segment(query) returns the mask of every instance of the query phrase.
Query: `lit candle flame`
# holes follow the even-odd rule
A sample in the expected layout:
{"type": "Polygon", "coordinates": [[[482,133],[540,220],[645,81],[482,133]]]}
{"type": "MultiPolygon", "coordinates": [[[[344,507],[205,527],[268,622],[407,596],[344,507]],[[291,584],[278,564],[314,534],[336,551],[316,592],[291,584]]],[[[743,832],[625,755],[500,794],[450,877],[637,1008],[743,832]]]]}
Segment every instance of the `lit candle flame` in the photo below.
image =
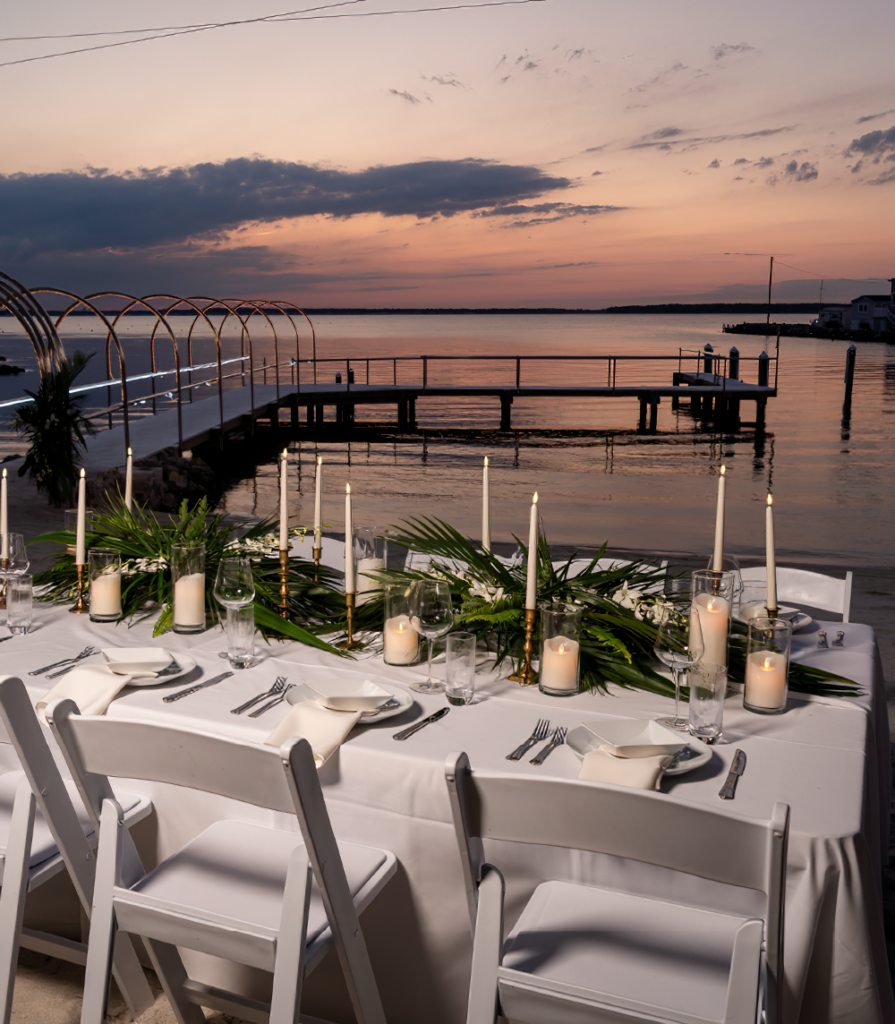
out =
{"type": "Polygon", "coordinates": [[[84,468],[83,467],[80,471],[80,477],[83,478],[86,476],[86,472],[84,468]]]}
{"type": "Polygon", "coordinates": [[[484,465],[487,467],[489,464],[489,460],[488,456],[485,456],[484,459],[484,465]]]}
{"type": "Polygon", "coordinates": [[[772,494],[769,493],[767,496],[767,505],[770,506],[773,504],[773,498],[772,494]]]}
{"type": "Polygon", "coordinates": [[[130,458],[132,455],[132,448],[128,447],[127,452],[127,454],[130,458]]]}
{"type": "Polygon", "coordinates": [[[533,504],[537,504],[538,500],[538,493],[534,492],[532,500],[533,504]]]}
{"type": "Polygon", "coordinates": [[[317,463],[318,465],[322,465],[322,460],[323,462],[322,456],[317,455],[317,463]]]}
{"type": "Polygon", "coordinates": [[[282,455],[283,460],[286,460],[288,457],[288,449],[284,449],[282,455]]]}
{"type": "Polygon", "coordinates": [[[762,668],[768,670],[773,668],[772,660],[770,656],[766,656],[762,668]]]}
{"type": "Polygon", "coordinates": [[[723,477],[726,473],[726,465],[722,464],[720,468],[720,473],[723,477]]]}
{"type": "Polygon", "coordinates": [[[2,477],[5,478],[7,477],[7,469],[4,468],[2,471],[2,477]]]}
{"type": "Polygon", "coordinates": [[[350,483],[347,483],[346,486],[346,494],[350,494],[351,492],[350,483]]]}
{"type": "Polygon", "coordinates": [[[706,605],[706,610],[710,612],[716,611],[715,610],[714,604],[712,600],[709,600],[706,605]]]}
{"type": "Polygon", "coordinates": [[[558,654],[562,654],[567,653],[567,648],[565,644],[566,643],[561,643],[557,651],[558,654]]]}

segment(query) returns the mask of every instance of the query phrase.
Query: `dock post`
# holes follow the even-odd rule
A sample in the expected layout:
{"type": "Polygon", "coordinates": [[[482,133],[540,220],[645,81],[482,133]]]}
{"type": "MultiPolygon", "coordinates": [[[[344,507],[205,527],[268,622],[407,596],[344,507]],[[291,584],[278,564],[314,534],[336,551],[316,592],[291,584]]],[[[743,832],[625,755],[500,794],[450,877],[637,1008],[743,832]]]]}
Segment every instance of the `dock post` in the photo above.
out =
{"type": "Polygon", "coordinates": [[[290,424],[293,429],[297,429],[299,425],[298,396],[296,395],[291,397],[290,402],[290,424]]]}
{"type": "MultiPolygon", "coordinates": [[[[681,376],[680,372],[676,371],[673,374],[672,384],[675,388],[681,385],[681,376]]],[[[678,409],[680,401],[679,396],[676,394],[672,396],[671,403],[671,407],[673,411],[678,409]]]]}
{"type": "Polygon", "coordinates": [[[407,425],[409,429],[417,429],[415,398],[409,398],[407,402],[407,418],[408,422],[407,425]]]}
{"type": "Polygon", "coordinates": [[[324,407],[321,403],[315,406],[315,417],[317,425],[322,426],[324,422],[324,407]]]}
{"type": "Polygon", "coordinates": [[[660,396],[652,392],[649,397],[650,412],[649,423],[649,433],[655,433],[657,429],[657,421],[658,405],[661,400],[660,396]]]}
{"type": "Polygon", "coordinates": [[[511,412],[513,401],[513,395],[501,395],[500,398],[501,407],[500,428],[501,431],[508,431],[512,429],[511,422],[511,412]]]}
{"type": "Polygon", "coordinates": [[[307,427],[312,428],[314,424],[314,406],[309,403],[306,408],[306,413],[307,427]]]}
{"type": "Polygon", "coordinates": [[[767,398],[758,398],[756,401],[756,412],[755,423],[756,429],[763,431],[765,427],[765,421],[767,398]]]}
{"type": "Polygon", "coordinates": [[[639,395],[639,415],[638,430],[641,432],[645,432],[647,419],[647,397],[644,395],[639,395]]]}
{"type": "Polygon", "coordinates": [[[852,342],[847,351],[845,373],[845,402],[850,405],[854,380],[856,361],[856,345],[852,342]]]}
{"type": "Polygon", "coordinates": [[[739,349],[734,345],[730,350],[729,357],[729,361],[728,378],[735,380],[739,380],[739,349]]]}
{"type": "Polygon", "coordinates": [[[703,369],[705,373],[709,374],[713,373],[713,364],[714,360],[713,351],[713,346],[709,342],[704,346],[703,369]]]}
{"type": "Polygon", "coordinates": [[[769,357],[766,351],[762,351],[758,358],[758,385],[762,387],[769,387],[769,357]]]}

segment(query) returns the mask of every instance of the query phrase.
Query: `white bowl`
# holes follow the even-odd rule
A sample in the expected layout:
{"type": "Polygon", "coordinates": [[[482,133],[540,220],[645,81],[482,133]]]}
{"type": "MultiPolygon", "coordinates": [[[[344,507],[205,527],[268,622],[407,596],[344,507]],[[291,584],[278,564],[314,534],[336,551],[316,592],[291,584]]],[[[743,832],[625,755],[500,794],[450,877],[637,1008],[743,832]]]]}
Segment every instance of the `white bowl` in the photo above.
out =
{"type": "Polygon", "coordinates": [[[587,722],[585,727],[597,737],[603,749],[617,757],[632,758],[652,756],[664,753],[673,753],[688,741],[688,735],[668,728],[653,720],[627,719],[619,719],[602,722],[587,722]]]}
{"type": "Polygon", "coordinates": [[[148,675],[153,675],[161,671],[171,664],[172,656],[168,651],[160,648],[116,648],[112,649],[103,649],[102,653],[110,669],[117,674],[148,675]]]}
{"type": "Polygon", "coordinates": [[[318,702],[327,708],[340,711],[370,711],[378,707],[393,697],[394,693],[369,680],[335,680],[317,680],[304,684],[317,695],[318,702]]]}

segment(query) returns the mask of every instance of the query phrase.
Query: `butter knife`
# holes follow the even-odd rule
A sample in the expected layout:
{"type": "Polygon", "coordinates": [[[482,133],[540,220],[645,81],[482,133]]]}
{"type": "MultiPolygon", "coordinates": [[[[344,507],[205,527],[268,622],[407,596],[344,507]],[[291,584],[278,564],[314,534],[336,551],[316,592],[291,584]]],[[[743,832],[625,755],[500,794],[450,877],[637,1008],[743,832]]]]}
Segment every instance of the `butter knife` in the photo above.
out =
{"type": "Polygon", "coordinates": [[[719,793],[720,798],[725,799],[733,799],[735,794],[736,787],[738,779],[744,772],[746,765],[746,754],[740,749],[736,749],[734,756],[733,761],[724,785],[719,793]]]}
{"type": "Polygon", "coordinates": [[[164,697],[163,701],[167,703],[173,702],[189,695],[216,684],[225,679],[233,675],[234,671],[229,671],[220,674],[208,680],[164,697]]]}
{"type": "Polygon", "coordinates": [[[449,712],[450,708],[445,707],[417,723],[409,727],[394,734],[392,738],[396,740],[403,740],[407,738],[430,723],[440,720],[449,712]]]}

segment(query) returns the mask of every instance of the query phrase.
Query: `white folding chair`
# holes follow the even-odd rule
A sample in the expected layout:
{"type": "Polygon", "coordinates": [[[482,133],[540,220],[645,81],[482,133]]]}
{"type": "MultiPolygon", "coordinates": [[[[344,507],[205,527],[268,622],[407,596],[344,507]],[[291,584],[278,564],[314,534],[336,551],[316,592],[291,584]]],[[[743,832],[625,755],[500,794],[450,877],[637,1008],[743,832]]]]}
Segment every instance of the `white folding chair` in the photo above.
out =
{"type": "Polygon", "coordinates": [[[618,1024],[629,1021],[734,1024],[778,1024],[781,1012],[783,909],[789,807],[777,803],[769,823],[679,801],[667,795],[621,787],[491,773],[472,773],[466,753],[453,753],[447,758],[446,775],[467,892],[474,942],[467,1024],[493,1024],[498,1015],[527,1024],[618,1024]],[[498,869],[484,861],[484,838],[604,853],[760,892],[764,897],[759,916],[710,911],[683,903],[568,882],[547,881],[539,885],[506,940],[503,934],[503,879],[498,869]]]}
{"type": "MultiPolygon", "coordinates": [[[[10,1020],[18,951],[22,947],[82,965],[86,963],[87,944],[22,926],[26,895],[67,868],[86,920],[94,894],[96,830],[72,783],[62,780],[22,681],[12,676],[0,679],[0,715],[24,770],[9,772],[0,777],[0,965],[0,1008],[3,1024],[10,1020]]],[[[131,942],[124,935],[115,952],[114,973],[122,993],[135,1018],[155,1002],[131,942]]],[[[124,823],[129,826],[147,816],[153,808],[149,799],[119,791],[124,823]]]]}
{"type": "Polygon", "coordinates": [[[105,1010],[110,952],[115,931],[141,935],[180,1024],[204,1024],[201,1005],[251,1021],[290,1024],[297,1020],[303,979],[335,945],[359,1024],[386,1024],[358,917],[396,871],[396,858],[389,851],[335,842],[310,747],[306,740],[294,739],[279,749],[195,731],[142,722],[80,715],[74,703],[65,699],[48,707],[48,719],[88,809],[101,822],[95,907],[91,922],[82,1024],[102,1024],[105,1010]],[[299,832],[266,828],[230,820],[214,823],[148,874],[140,869],[128,876],[122,815],[109,786],[108,776],[133,778],[187,787],[296,816],[299,832]],[[188,978],[176,945],[274,973],[270,1005],[188,978]]]}
{"type": "MultiPolygon", "coordinates": [[[[777,567],[776,576],[778,601],[793,603],[840,614],[843,622],[849,622],[853,577],[851,570],[841,579],[797,568],[777,567]]],[[[744,587],[748,587],[751,582],[767,584],[766,566],[740,569],[744,587]]]]}

